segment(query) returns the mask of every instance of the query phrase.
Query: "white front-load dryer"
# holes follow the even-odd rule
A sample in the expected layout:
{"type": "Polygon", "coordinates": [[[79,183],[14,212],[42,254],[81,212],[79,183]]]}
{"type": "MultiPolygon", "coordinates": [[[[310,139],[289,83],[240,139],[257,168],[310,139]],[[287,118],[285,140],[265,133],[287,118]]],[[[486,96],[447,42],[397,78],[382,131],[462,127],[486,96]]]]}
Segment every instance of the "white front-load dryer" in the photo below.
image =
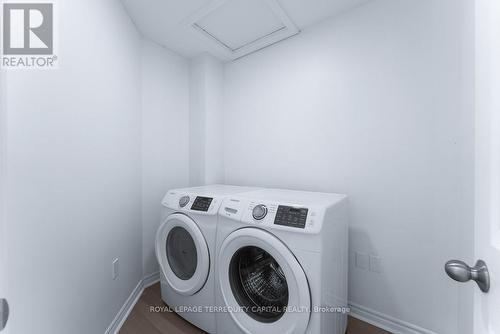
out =
{"type": "Polygon", "coordinates": [[[216,333],[216,320],[214,310],[215,298],[214,293],[215,241],[219,207],[226,196],[257,189],[252,188],[222,185],[207,186],[170,190],[162,200],[162,222],[156,234],[155,251],[160,266],[161,288],[161,293],[163,301],[181,316],[196,326],[209,333],[216,333]]]}
{"type": "Polygon", "coordinates": [[[216,287],[215,292],[217,305],[221,311],[217,313],[217,328],[219,333],[248,334],[345,334],[347,322],[347,246],[348,238],[346,195],[267,189],[228,197],[223,202],[219,211],[216,246],[217,262],[216,287]]]}

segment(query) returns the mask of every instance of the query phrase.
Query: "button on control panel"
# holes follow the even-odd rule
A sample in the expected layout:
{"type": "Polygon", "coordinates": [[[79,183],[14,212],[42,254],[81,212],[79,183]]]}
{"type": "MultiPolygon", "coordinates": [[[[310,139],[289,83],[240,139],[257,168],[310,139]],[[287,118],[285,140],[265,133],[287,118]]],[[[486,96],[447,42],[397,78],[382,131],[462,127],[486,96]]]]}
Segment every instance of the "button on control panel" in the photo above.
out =
{"type": "Polygon", "coordinates": [[[212,202],[213,198],[197,196],[194,201],[191,207],[191,210],[208,212],[209,209],[212,202]]]}
{"type": "Polygon", "coordinates": [[[279,205],[277,212],[275,217],[274,224],[279,225],[305,229],[307,217],[308,209],[306,208],[299,208],[288,206],[279,205]]]}

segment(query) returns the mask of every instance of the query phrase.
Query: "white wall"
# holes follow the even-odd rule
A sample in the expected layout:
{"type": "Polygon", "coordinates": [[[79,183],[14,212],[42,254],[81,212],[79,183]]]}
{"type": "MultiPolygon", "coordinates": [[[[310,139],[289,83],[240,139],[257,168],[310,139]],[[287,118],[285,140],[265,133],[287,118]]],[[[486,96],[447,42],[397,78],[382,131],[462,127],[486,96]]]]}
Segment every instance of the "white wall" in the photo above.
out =
{"type": "Polygon", "coordinates": [[[140,105],[140,38],[118,1],[87,0],[83,1],[57,1],[60,69],[44,71],[13,71],[6,74],[7,141],[6,147],[7,189],[6,216],[8,223],[5,229],[8,253],[9,300],[11,305],[10,333],[103,333],[142,276],[142,248],[140,158],[141,124],[140,105]],[[120,259],[120,278],[112,281],[111,264],[115,256],[120,259]]]}
{"type": "Polygon", "coordinates": [[[142,186],[143,252],[144,272],[145,276],[159,271],[154,249],[155,235],[160,222],[161,199],[169,189],[185,187],[189,184],[189,61],[151,42],[145,41],[142,48],[142,127],[143,131],[142,152],[142,186]]]}
{"type": "Polygon", "coordinates": [[[203,54],[191,60],[190,65],[190,126],[189,130],[190,146],[190,185],[195,186],[209,184],[221,183],[224,181],[223,152],[223,119],[222,104],[224,84],[224,71],[223,64],[215,58],[207,54],[203,54]]]}
{"type": "Polygon", "coordinates": [[[475,247],[474,252],[476,259],[480,259],[486,262],[490,273],[491,287],[488,293],[483,293],[476,287],[472,298],[467,301],[473,305],[474,323],[474,333],[500,333],[500,291],[498,287],[500,283],[500,250],[498,246],[500,242],[500,227],[499,223],[500,205],[500,147],[500,98],[500,47],[498,40],[498,35],[500,31],[500,2],[493,0],[479,0],[475,2],[476,32],[475,57],[476,63],[475,74],[476,108],[475,175],[475,222],[473,238],[475,247]]]}
{"type": "Polygon", "coordinates": [[[395,1],[378,0],[303,32],[298,36],[227,65],[225,71],[225,143],[224,154],[226,183],[233,184],[278,187],[345,193],[350,196],[351,206],[350,250],[380,256],[382,260],[382,274],[350,267],[349,296],[351,302],[361,307],[440,334],[458,334],[459,290],[466,288],[449,280],[443,272],[444,261],[463,255],[460,245],[462,228],[472,225],[473,137],[473,80],[472,35],[471,2],[463,0],[395,1]]]}
{"type": "MultiPolygon", "coordinates": [[[[7,266],[6,262],[7,258],[7,254],[5,228],[6,223],[5,214],[6,170],[6,165],[5,161],[6,153],[6,139],[7,135],[6,114],[5,87],[5,77],[3,71],[0,71],[0,298],[6,298],[8,289],[7,282],[7,266]]],[[[0,323],[3,323],[4,311],[0,305],[0,323]]],[[[8,330],[4,327],[4,334],[8,334],[8,330]]]]}

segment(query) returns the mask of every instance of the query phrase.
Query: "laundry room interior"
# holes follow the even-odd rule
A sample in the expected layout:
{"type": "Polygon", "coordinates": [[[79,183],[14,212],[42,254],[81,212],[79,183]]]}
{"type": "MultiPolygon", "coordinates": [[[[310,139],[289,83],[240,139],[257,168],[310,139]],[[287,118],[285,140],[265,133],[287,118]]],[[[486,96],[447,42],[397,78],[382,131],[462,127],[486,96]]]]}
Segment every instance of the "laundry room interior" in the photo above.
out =
{"type": "MultiPolygon", "coordinates": [[[[53,21],[53,65],[15,68],[4,44],[16,36],[3,25],[3,50],[0,77],[0,334],[17,334],[134,334],[214,333],[225,334],[467,334],[500,333],[500,321],[494,316],[500,309],[494,271],[500,268],[500,224],[484,212],[497,212],[498,164],[495,136],[498,120],[490,111],[500,106],[499,89],[500,47],[490,45],[500,32],[500,5],[491,0],[47,0],[53,21]],[[260,300],[278,309],[253,310],[260,300]],[[204,310],[179,311],[178,306],[202,306],[204,310]],[[243,312],[219,311],[233,304],[243,312]],[[334,307],[333,311],[310,311],[316,307],[334,307]],[[292,306],[308,308],[308,312],[291,310],[292,306]]],[[[3,23],[13,10],[21,1],[3,0],[3,23]]],[[[42,20],[23,38],[36,39],[42,20]]],[[[27,4],[23,4],[24,20],[35,20],[27,4]]]]}

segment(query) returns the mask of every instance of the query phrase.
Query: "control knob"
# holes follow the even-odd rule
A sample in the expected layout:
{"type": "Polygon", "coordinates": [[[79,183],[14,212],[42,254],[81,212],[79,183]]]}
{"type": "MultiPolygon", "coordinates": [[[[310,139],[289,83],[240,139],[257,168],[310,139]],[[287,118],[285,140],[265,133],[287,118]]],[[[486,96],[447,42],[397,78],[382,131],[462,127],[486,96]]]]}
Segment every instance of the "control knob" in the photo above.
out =
{"type": "Polygon", "coordinates": [[[181,208],[186,206],[189,202],[190,201],[190,197],[188,196],[182,196],[179,200],[179,205],[181,208]]]}
{"type": "Polygon", "coordinates": [[[267,214],[268,210],[266,206],[262,204],[258,204],[260,205],[257,205],[253,208],[252,215],[255,220],[262,220],[267,214]]]}

